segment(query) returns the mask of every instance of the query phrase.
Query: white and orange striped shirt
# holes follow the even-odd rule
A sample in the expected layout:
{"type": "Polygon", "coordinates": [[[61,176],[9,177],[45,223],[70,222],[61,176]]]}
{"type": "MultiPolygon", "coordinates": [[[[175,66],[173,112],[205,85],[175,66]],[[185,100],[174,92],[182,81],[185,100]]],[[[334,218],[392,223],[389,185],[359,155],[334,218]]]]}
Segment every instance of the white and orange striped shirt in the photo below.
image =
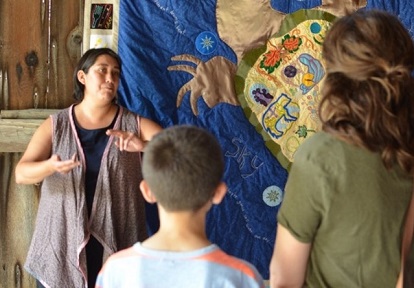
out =
{"type": "Polygon", "coordinates": [[[220,249],[217,245],[213,244],[204,248],[187,252],[181,252],[161,251],[153,250],[142,247],[141,243],[137,243],[130,248],[120,251],[110,256],[102,268],[98,276],[95,288],[148,287],[152,288],[163,287],[173,288],[200,287],[241,288],[264,288],[265,286],[262,277],[254,266],[246,261],[229,255],[220,249]]]}

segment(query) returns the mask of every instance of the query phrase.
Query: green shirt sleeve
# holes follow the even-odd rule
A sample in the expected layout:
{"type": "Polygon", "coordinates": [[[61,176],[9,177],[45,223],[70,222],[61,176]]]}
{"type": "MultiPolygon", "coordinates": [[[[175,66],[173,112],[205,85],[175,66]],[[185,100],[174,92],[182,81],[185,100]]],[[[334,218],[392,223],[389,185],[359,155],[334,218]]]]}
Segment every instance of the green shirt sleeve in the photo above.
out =
{"type": "Polygon", "coordinates": [[[296,239],[302,242],[308,243],[312,242],[322,219],[323,212],[326,208],[327,202],[323,195],[327,188],[328,182],[327,174],[319,158],[315,155],[317,152],[308,147],[310,143],[304,142],[296,153],[294,162],[285,187],[285,195],[277,217],[278,223],[285,227],[296,239]]]}

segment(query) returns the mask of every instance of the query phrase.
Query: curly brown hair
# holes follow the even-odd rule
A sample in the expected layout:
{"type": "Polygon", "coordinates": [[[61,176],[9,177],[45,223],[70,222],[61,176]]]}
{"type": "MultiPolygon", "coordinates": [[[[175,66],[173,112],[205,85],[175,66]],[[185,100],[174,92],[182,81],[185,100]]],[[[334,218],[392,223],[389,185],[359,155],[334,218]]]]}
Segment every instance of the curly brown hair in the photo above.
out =
{"type": "Polygon", "coordinates": [[[323,45],[323,56],[326,63],[327,73],[322,91],[322,98],[319,108],[319,113],[322,123],[323,130],[345,141],[381,154],[383,162],[388,169],[396,164],[408,172],[413,172],[414,162],[414,81],[412,73],[414,65],[414,45],[410,35],[398,18],[388,12],[376,10],[360,10],[337,19],[328,32],[323,45]]]}

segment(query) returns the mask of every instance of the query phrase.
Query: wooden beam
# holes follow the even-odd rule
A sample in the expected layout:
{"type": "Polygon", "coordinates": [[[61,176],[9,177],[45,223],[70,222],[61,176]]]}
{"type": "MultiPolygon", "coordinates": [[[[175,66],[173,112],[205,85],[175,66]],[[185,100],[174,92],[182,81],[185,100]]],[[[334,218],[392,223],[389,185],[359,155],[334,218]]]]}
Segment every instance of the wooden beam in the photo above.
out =
{"type": "Polygon", "coordinates": [[[0,152],[12,153],[17,152],[24,152],[32,136],[41,123],[50,115],[60,110],[53,109],[29,109],[25,110],[0,110],[0,152]]]}
{"type": "Polygon", "coordinates": [[[0,152],[7,152],[11,153],[16,152],[24,152],[31,138],[35,131],[38,127],[44,120],[36,119],[0,119],[0,152]]]}
{"type": "Polygon", "coordinates": [[[58,109],[26,109],[24,110],[0,110],[0,119],[45,119],[50,115],[59,111],[58,109]]]}

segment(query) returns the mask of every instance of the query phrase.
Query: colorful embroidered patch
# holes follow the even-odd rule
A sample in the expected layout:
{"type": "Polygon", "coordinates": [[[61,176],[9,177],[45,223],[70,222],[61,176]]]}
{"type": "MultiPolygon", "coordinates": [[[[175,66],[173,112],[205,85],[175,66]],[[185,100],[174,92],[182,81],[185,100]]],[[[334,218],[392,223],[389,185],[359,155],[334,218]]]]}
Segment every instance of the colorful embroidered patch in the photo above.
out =
{"type": "Polygon", "coordinates": [[[320,100],[320,88],[325,75],[324,63],[322,57],[322,44],[325,36],[335,18],[332,14],[318,10],[300,10],[285,17],[278,33],[274,34],[263,47],[250,51],[244,56],[238,68],[235,82],[238,98],[249,120],[262,135],[267,146],[284,167],[289,169],[297,149],[302,142],[320,128],[320,122],[318,116],[318,104],[320,100]]]}
{"type": "Polygon", "coordinates": [[[112,29],[113,21],[113,5],[111,4],[91,4],[90,23],[90,29],[112,29]]]}

